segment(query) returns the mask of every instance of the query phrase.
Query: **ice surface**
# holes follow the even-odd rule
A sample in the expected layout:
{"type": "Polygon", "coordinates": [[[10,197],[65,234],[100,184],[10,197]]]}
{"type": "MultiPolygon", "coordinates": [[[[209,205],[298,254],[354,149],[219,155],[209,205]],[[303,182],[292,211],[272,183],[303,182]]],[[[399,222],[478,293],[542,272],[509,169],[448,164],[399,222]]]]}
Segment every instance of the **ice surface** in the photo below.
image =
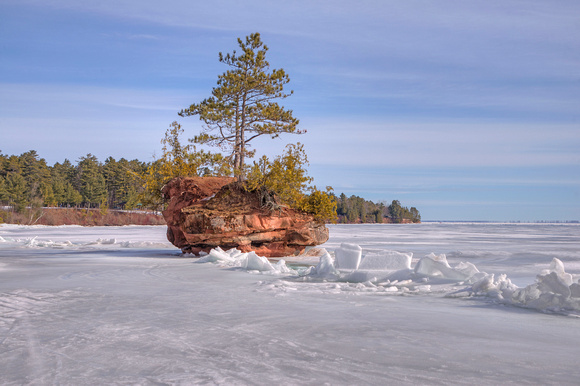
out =
{"type": "Polygon", "coordinates": [[[201,258],[185,257],[165,240],[165,227],[34,227],[0,226],[0,306],[0,384],[437,384],[577,384],[579,376],[580,338],[578,327],[580,244],[578,226],[479,224],[424,224],[409,226],[331,226],[331,237],[316,266],[294,266],[291,256],[274,263],[249,253],[217,250],[201,258]],[[362,258],[357,270],[338,270],[335,255],[342,243],[360,245],[362,258]],[[398,254],[418,256],[403,268],[378,260],[367,270],[363,262],[369,255],[392,256],[398,254]]]}

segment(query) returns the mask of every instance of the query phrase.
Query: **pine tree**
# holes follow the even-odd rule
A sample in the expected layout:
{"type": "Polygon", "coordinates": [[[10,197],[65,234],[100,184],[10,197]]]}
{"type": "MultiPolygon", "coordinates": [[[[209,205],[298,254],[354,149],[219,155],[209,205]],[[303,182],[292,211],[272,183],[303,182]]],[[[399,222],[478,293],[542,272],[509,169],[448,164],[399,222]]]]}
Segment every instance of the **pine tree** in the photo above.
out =
{"type": "Polygon", "coordinates": [[[77,189],[73,185],[76,181],[77,170],[67,158],[62,164],[57,162],[50,168],[52,184],[52,188],[57,205],[72,206],[78,206],[82,201],[82,197],[77,189]]]}
{"type": "Polygon", "coordinates": [[[87,206],[98,206],[106,200],[106,190],[105,179],[101,171],[101,164],[95,156],[89,153],[87,156],[81,157],[78,164],[77,173],[78,173],[77,178],[78,186],[84,202],[87,206]]]}
{"type": "Polygon", "coordinates": [[[17,212],[22,212],[26,207],[28,203],[27,198],[27,193],[28,191],[26,181],[22,175],[14,172],[7,173],[5,184],[5,188],[7,195],[9,205],[14,207],[17,212]]]}
{"type": "Polygon", "coordinates": [[[103,172],[105,179],[108,199],[107,204],[110,208],[118,208],[125,209],[134,208],[137,203],[137,192],[142,185],[141,180],[136,176],[147,171],[147,164],[136,160],[129,161],[124,158],[117,161],[112,157],[108,157],[103,166],[103,172]]]}
{"type": "Polygon", "coordinates": [[[417,208],[415,207],[411,207],[409,211],[412,222],[416,223],[421,221],[421,216],[417,208]]]}
{"type": "Polygon", "coordinates": [[[6,183],[4,178],[1,174],[0,177],[0,202],[3,202],[8,201],[8,194],[6,190],[6,183]]]}
{"type": "Polygon", "coordinates": [[[265,57],[268,48],[261,40],[259,32],[246,37],[245,42],[238,38],[238,44],[243,53],[237,56],[236,51],[226,55],[219,53],[219,61],[229,66],[230,70],[219,76],[216,87],[212,91],[212,96],[197,104],[193,104],[179,113],[181,117],[198,115],[205,125],[204,132],[193,139],[195,143],[213,145],[230,152],[228,157],[233,167],[235,176],[242,182],[245,178],[245,158],[253,156],[253,152],[248,151],[250,141],[262,135],[268,135],[275,139],[280,133],[304,133],[296,128],[300,121],[292,116],[292,112],[279,105],[274,100],[283,99],[293,93],[284,93],[284,87],[290,79],[283,69],[275,69],[269,72],[269,64],[265,57]]]}
{"type": "Polygon", "coordinates": [[[74,206],[76,207],[80,205],[83,201],[83,198],[79,191],[75,189],[73,185],[69,182],[67,180],[65,187],[65,198],[64,202],[68,205],[74,206]]]}

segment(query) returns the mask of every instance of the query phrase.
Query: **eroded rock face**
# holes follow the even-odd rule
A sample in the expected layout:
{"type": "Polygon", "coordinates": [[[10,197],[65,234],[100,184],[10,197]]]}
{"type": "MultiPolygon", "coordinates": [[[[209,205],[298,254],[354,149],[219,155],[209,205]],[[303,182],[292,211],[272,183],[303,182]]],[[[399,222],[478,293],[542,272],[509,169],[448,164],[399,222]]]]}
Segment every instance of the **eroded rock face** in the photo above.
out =
{"type": "Polygon", "coordinates": [[[163,213],[168,226],[168,240],[184,252],[193,253],[206,252],[218,246],[224,249],[237,248],[243,252],[255,251],[259,255],[269,257],[278,257],[295,255],[303,252],[305,247],[318,245],[328,241],[328,230],[324,224],[314,220],[312,216],[286,207],[272,209],[263,207],[259,194],[247,192],[234,184],[232,178],[214,177],[195,177],[183,178],[179,177],[169,182],[163,189],[164,196],[168,201],[168,208],[163,213]]]}

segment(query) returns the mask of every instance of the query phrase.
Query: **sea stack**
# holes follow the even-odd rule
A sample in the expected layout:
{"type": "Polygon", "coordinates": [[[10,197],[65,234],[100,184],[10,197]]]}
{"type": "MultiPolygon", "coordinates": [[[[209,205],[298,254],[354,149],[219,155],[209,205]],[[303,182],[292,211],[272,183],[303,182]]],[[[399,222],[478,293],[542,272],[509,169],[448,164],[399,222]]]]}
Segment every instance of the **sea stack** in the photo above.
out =
{"type": "Polygon", "coordinates": [[[207,252],[218,246],[223,249],[236,248],[243,252],[253,251],[262,256],[269,257],[291,256],[303,253],[306,247],[320,245],[328,240],[329,232],[324,223],[315,219],[312,215],[281,205],[264,205],[263,195],[259,192],[250,192],[241,187],[233,178],[223,177],[179,177],[170,181],[163,189],[163,194],[169,205],[163,214],[168,226],[167,235],[169,241],[185,253],[207,252]]]}

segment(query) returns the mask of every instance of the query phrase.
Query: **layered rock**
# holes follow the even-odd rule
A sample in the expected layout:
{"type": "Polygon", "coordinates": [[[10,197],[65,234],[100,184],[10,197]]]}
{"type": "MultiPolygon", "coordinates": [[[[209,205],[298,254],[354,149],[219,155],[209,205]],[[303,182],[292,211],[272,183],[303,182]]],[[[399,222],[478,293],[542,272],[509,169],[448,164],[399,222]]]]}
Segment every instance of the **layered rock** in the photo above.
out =
{"type": "Polygon", "coordinates": [[[307,246],[315,246],[328,241],[328,230],[323,223],[317,221],[310,215],[287,207],[275,205],[264,205],[264,196],[257,192],[248,192],[236,185],[231,178],[215,177],[180,177],[169,182],[163,189],[163,194],[168,203],[168,207],[163,213],[168,226],[168,240],[184,252],[191,253],[208,252],[219,245],[222,249],[237,248],[243,252],[255,251],[259,255],[269,257],[278,257],[295,255],[303,252],[307,246]]]}

